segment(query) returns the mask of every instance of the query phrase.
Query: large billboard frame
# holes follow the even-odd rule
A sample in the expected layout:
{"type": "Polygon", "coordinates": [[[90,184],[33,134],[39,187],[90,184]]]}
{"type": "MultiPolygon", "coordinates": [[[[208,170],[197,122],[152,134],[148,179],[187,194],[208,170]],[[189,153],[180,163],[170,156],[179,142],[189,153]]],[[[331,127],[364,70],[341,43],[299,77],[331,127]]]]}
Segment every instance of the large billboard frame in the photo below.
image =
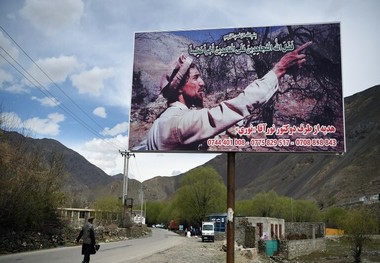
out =
{"type": "Polygon", "coordinates": [[[129,150],[135,152],[176,152],[217,153],[230,152],[299,153],[304,152],[343,153],[346,149],[345,143],[344,110],[342,86],[340,23],[325,23],[319,24],[189,30],[150,32],[135,32],[131,112],[129,136],[129,150]],[[195,100],[192,106],[178,99],[189,74],[190,63],[194,63],[202,82],[202,104],[195,100]],[[292,54],[299,56],[277,80],[277,84],[270,83],[273,78],[273,70],[283,58],[292,54]],[[155,123],[164,123],[161,128],[153,127],[155,123]],[[192,111],[190,119],[182,113],[192,111]],[[253,85],[259,86],[250,90],[246,87],[253,85]],[[167,137],[171,137],[171,141],[162,143],[167,137]],[[179,120],[170,120],[179,114],[179,120]],[[242,99],[238,100],[239,94],[244,94],[242,99]],[[165,122],[159,120],[162,116],[166,118],[165,122]],[[174,90],[175,95],[166,95],[174,90]],[[228,117],[230,122],[225,124],[228,117]]]}

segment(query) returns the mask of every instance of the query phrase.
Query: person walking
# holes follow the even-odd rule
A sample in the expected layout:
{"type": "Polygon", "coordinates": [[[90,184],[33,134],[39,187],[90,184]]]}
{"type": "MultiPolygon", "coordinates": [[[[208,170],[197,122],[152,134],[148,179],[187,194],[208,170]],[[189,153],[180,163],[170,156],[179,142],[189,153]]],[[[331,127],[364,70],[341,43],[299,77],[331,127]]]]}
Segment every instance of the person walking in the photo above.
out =
{"type": "Polygon", "coordinates": [[[89,217],[87,221],[80,232],[77,238],[76,239],[77,244],[82,237],[83,242],[82,245],[82,252],[81,252],[84,257],[82,263],[89,263],[90,261],[90,255],[96,253],[95,246],[96,243],[95,238],[94,228],[93,225],[94,217],[89,217]]]}

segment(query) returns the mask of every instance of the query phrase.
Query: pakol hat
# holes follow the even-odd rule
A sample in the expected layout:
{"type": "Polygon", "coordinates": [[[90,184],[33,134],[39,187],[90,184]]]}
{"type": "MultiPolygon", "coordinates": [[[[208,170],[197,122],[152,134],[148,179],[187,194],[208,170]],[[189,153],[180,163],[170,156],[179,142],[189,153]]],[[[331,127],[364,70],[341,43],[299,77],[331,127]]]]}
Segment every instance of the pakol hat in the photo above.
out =
{"type": "Polygon", "coordinates": [[[192,58],[185,56],[187,55],[182,54],[175,62],[170,65],[169,66],[167,70],[163,75],[161,79],[160,86],[160,90],[162,93],[164,89],[170,91],[176,91],[184,76],[188,70],[193,60],[192,58]]]}

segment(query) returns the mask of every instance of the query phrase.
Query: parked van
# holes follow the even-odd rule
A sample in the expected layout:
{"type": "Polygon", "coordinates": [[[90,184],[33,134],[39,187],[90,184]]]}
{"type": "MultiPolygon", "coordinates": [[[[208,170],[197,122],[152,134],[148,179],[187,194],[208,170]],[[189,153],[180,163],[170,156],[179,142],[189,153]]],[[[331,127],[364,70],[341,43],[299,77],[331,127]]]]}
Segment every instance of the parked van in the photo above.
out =
{"type": "Polygon", "coordinates": [[[214,223],[212,222],[202,222],[202,242],[207,241],[205,240],[214,242],[214,238],[215,234],[214,229],[214,223]]]}

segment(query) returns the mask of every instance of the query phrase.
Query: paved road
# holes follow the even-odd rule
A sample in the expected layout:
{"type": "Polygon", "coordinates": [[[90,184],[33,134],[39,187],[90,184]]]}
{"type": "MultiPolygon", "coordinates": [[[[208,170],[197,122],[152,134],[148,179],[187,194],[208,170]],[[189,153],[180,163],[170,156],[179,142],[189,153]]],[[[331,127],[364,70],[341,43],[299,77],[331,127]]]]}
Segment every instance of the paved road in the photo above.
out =
{"type": "MultiPolygon", "coordinates": [[[[179,244],[186,239],[174,233],[163,229],[152,229],[152,236],[144,238],[130,240],[118,242],[100,244],[101,248],[96,254],[91,256],[91,263],[106,263],[110,262],[115,263],[129,263],[136,262],[137,260],[165,250],[179,244]]],[[[0,256],[0,263],[9,263],[13,262],[22,263],[47,263],[51,262],[58,263],[69,263],[82,262],[81,248],[79,245],[74,247],[67,247],[29,252],[0,256]]]]}

